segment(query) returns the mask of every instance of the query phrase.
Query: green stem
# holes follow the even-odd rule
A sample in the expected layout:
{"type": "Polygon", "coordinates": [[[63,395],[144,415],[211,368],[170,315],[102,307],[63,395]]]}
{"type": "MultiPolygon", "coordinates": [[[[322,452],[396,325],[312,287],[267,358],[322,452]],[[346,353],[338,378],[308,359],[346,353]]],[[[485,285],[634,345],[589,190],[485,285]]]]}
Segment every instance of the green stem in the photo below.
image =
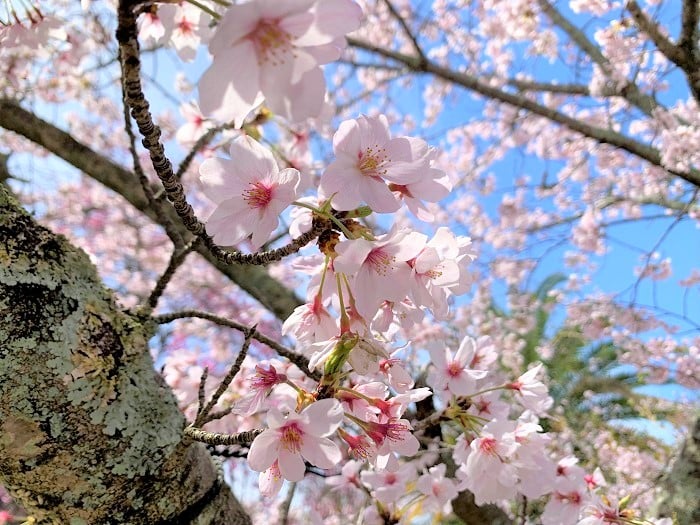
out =
{"type": "MultiPolygon", "coordinates": [[[[220,20],[221,16],[216,12],[207,6],[203,4],[197,0],[185,0],[189,3],[197,7],[211,16],[216,20],[220,20]]],[[[223,6],[231,6],[227,2],[223,2],[220,0],[212,0],[216,3],[223,6]]]]}
{"type": "Polygon", "coordinates": [[[355,239],[355,236],[344,226],[340,220],[335,217],[332,213],[328,213],[321,210],[320,209],[309,204],[298,201],[295,201],[291,204],[308,209],[319,215],[332,221],[343,233],[348,239],[355,239]]]}

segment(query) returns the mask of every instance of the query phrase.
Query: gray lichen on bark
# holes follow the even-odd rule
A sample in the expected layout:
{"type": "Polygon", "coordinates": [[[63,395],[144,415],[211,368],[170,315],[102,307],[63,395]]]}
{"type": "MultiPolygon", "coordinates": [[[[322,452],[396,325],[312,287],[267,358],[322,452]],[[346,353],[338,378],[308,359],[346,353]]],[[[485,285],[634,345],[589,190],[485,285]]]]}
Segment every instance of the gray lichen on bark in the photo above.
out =
{"type": "Polygon", "coordinates": [[[147,344],[155,326],[147,319],[139,319],[121,310],[108,290],[101,283],[87,255],[63,238],[38,225],[0,184],[0,481],[34,516],[47,523],[248,523],[247,516],[226,486],[219,481],[210,457],[201,446],[182,444],[184,420],[168,387],[155,375],[147,344]]]}

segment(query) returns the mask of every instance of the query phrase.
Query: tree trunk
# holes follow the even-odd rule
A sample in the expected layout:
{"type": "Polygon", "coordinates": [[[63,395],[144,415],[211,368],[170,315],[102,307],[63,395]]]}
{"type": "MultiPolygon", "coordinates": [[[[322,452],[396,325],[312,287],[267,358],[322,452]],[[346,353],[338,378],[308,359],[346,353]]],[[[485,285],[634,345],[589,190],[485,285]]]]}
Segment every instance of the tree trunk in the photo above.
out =
{"type": "Polygon", "coordinates": [[[207,451],[201,445],[182,442],[182,430],[185,423],[171,392],[155,372],[147,344],[156,327],[146,318],[138,318],[119,309],[111,293],[104,288],[86,254],[61,237],[38,225],[16,202],[4,185],[0,183],[0,482],[39,522],[76,525],[111,524],[248,524],[251,520],[220,477],[207,451]]]}
{"type": "Polygon", "coordinates": [[[657,516],[662,517],[675,517],[678,524],[696,524],[700,522],[700,415],[698,413],[681,450],[670,471],[664,478],[661,484],[663,491],[658,501],[658,507],[657,516]]]}

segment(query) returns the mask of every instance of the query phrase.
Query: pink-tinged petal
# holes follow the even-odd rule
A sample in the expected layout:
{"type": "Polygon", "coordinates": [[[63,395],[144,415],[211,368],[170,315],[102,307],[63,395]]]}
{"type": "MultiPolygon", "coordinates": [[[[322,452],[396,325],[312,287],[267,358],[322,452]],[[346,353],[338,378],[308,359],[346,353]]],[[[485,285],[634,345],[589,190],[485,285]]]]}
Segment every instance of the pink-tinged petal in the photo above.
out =
{"type": "Polygon", "coordinates": [[[383,114],[376,117],[367,117],[361,116],[358,120],[360,127],[361,151],[365,151],[369,147],[377,148],[377,146],[381,147],[385,147],[390,140],[390,133],[388,119],[383,114]]]}
{"type": "Polygon", "coordinates": [[[315,45],[328,43],[337,37],[351,32],[357,29],[360,25],[363,14],[361,8],[354,2],[350,0],[324,0],[317,3],[315,7],[316,19],[314,24],[299,42],[298,45],[315,45]]]}
{"type": "Polygon", "coordinates": [[[216,158],[210,158],[203,161],[199,168],[200,180],[203,185],[203,192],[212,201],[218,203],[235,196],[239,196],[243,189],[243,184],[230,174],[235,171],[235,165],[231,160],[216,158]]]}
{"type": "Polygon", "coordinates": [[[401,207],[401,203],[389,189],[383,180],[372,177],[367,177],[365,182],[360,187],[360,194],[364,202],[366,202],[375,213],[391,213],[396,211],[401,207]]]}
{"type": "Polygon", "coordinates": [[[302,13],[310,10],[311,7],[316,0],[257,0],[256,2],[259,6],[261,18],[276,19],[280,19],[295,15],[297,13],[302,13]]]}
{"type": "Polygon", "coordinates": [[[274,497],[280,490],[283,483],[281,475],[278,465],[274,464],[265,471],[260,473],[258,478],[259,484],[259,489],[262,495],[266,497],[274,497]]]}
{"type": "Polygon", "coordinates": [[[358,170],[355,162],[348,160],[347,155],[342,155],[330,164],[328,166],[322,175],[319,187],[319,196],[324,199],[329,199],[332,195],[337,194],[334,198],[334,207],[338,210],[343,211],[353,209],[359,205],[361,201],[357,188],[358,186],[357,182],[362,180],[363,175],[358,170]]]}
{"type": "Polygon", "coordinates": [[[449,286],[458,283],[460,276],[460,271],[459,267],[455,261],[447,260],[449,261],[443,261],[436,269],[439,275],[431,278],[432,283],[436,286],[449,286]]]}
{"type": "Polygon", "coordinates": [[[257,3],[255,2],[247,2],[230,6],[224,15],[217,25],[216,31],[209,41],[209,50],[212,55],[224,54],[228,53],[229,49],[241,39],[253,31],[261,18],[257,3]]]}
{"type": "Polygon", "coordinates": [[[277,458],[280,447],[280,441],[278,433],[276,431],[268,429],[258,436],[251,445],[247,459],[250,468],[256,471],[261,472],[270,468],[277,458]]]}
{"type": "Polygon", "coordinates": [[[341,123],[333,137],[333,148],[336,155],[341,151],[349,155],[354,163],[356,163],[357,155],[362,151],[361,136],[361,132],[359,124],[357,120],[346,120],[341,123]]]}
{"type": "Polygon", "coordinates": [[[200,107],[204,115],[213,115],[218,119],[224,121],[234,120],[237,126],[242,123],[255,104],[260,87],[259,82],[259,68],[253,44],[246,40],[230,48],[225,56],[214,60],[198,83],[200,107]],[[239,73],[245,71],[244,75],[239,73]]]}
{"type": "Polygon", "coordinates": [[[300,481],[304,476],[306,469],[302,457],[298,454],[289,451],[282,447],[279,450],[279,456],[278,463],[282,477],[290,481],[300,481]]]}
{"type": "Polygon", "coordinates": [[[229,151],[232,160],[228,165],[235,170],[237,176],[246,183],[259,181],[264,179],[271,174],[276,175],[278,171],[277,163],[269,150],[250,137],[246,135],[237,137],[231,144],[229,151]]]}
{"type": "Polygon", "coordinates": [[[441,349],[431,349],[429,352],[431,356],[433,363],[437,369],[442,370],[446,368],[448,362],[451,358],[449,354],[449,349],[445,348],[441,349]]]}
{"type": "Polygon", "coordinates": [[[353,274],[358,271],[366,259],[368,255],[374,246],[371,242],[364,239],[356,239],[351,241],[341,242],[336,247],[336,251],[339,255],[334,262],[334,268],[336,272],[342,272],[348,274],[353,274]]]}
{"type": "Polygon", "coordinates": [[[415,260],[414,269],[418,274],[424,274],[437,266],[441,261],[440,257],[435,249],[431,247],[426,247],[415,260]]]}
{"type": "Polygon", "coordinates": [[[277,408],[271,407],[267,414],[267,424],[270,429],[275,429],[279,428],[285,424],[287,420],[277,408]]]}
{"type": "Polygon", "coordinates": [[[295,14],[291,14],[280,20],[279,27],[294,38],[293,45],[296,47],[304,47],[307,45],[301,42],[300,44],[298,39],[304,35],[311,27],[314,21],[314,15],[310,11],[300,12],[295,14]]]}
{"type": "Polygon", "coordinates": [[[417,439],[413,434],[409,431],[404,434],[404,439],[400,441],[394,442],[391,445],[391,449],[396,452],[404,456],[410,457],[415,455],[420,448],[420,444],[417,439]]]}
{"type": "Polygon", "coordinates": [[[336,431],[343,419],[343,409],[341,404],[335,399],[323,399],[310,404],[302,413],[305,421],[304,426],[304,431],[309,434],[316,436],[327,436],[336,431]]]}
{"type": "Polygon", "coordinates": [[[273,231],[276,229],[279,224],[279,220],[277,216],[264,215],[260,214],[259,221],[255,222],[251,230],[252,235],[251,240],[251,244],[254,250],[257,250],[268,241],[273,231]]]}
{"type": "Polygon", "coordinates": [[[300,172],[296,169],[292,168],[286,168],[281,170],[277,176],[278,185],[287,187],[288,186],[294,188],[299,184],[301,176],[300,172]]]}
{"type": "Polygon", "coordinates": [[[339,59],[342,53],[343,47],[346,41],[343,37],[329,44],[303,48],[304,50],[312,56],[318,65],[328,64],[339,59]]]}
{"type": "Polygon", "coordinates": [[[312,464],[321,468],[328,469],[332,468],[338,465],[342,458],[342,453],[336,444],[328,438],[316,438],[314,439],[305,439],[301,446],[301,456],[312,464]]]}
{"type": "MultiPolygon", "coordinates": [[[[315,68],[318,69],[318,63],[313,55],[301,49],[296,49],[294,55],[293,72],[290,81],[292,85],[298,84],[306,73],[311,71],[315,68]]],[[[323,80],[323,87],[325,91],[325,80],[323,80]]]]}
{"type": "Polygon", "coordinates": [[[459,347],[455,355],[455,360],[460,363],[462,367],[466,366],[470,364],[476,352],[475,340],[470,337],[465,337],[461,342],[459,347]]]}
{"type": "Polygon", "coordinates": [[[292,84],[288,93],[288,99],[293,103],[290,109],[292,121],[299,122],[309,118],[314,118],[319,116],[323,110],[326,91],[326,85],[322,70],[318,67],[315,67],[303,75],[298,82],[292,84]]]}
{"type": "Polygon", "coordinates": [[[427,240],[427,236],[418,232],[411,232],[402,238],[400,243],[395,244],[392,252],[397,261],[407,261],[416,257],[426,245],[427,240]]]}
{"type": "Polygon", "coordinates": [[[387,145],[387,149],[390,153],[392,159],[397,161],[412,162],[419,160],[424,160],[429,154],[431,150],[429,146],[424,140],[412,137],[405,136],[392,139],[387,145]]]}
{"type": "Polygon", "coordinates": [[[354,282],[353,290],[355,297],[356,308],[359,314],[369,323],[373,319],[377,312],[382,301],[386,299],[380,292],[378,293],[375,281],[364,278],[364,275],[358,275],[354,282]]]}

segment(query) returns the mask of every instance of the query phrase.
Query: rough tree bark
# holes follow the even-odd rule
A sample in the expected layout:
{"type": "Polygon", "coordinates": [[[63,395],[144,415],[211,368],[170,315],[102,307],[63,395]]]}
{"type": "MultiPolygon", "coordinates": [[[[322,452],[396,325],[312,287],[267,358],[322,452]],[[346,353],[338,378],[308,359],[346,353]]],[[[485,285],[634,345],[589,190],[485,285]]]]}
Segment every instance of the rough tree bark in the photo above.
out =
{"type": "Polygon", "coordinates": [[[96,524],[248,524],[251,520],[220,477],[207,451],[200,445],[183,442],[182,431],[185,422],[169,389],[155,373],[147,344],[155,328],[151,321],[120,310],[110,292],[104,287],[87,255],[34,221],[16,202],[4,185],[0,183],[0,483],[42,523],[79,525],[96,524]]]}
{"type": "Polygon", "coordinates": [[[675,517],[679,524],[700,523],[700,502],[698,497],[700,493],[700,413],[695,418],[694,424],[690,428],[689,433],[671,469],[661,482],[662,493],[658,501],[658,507],[657,516],[662,517],[675,517]]]}

